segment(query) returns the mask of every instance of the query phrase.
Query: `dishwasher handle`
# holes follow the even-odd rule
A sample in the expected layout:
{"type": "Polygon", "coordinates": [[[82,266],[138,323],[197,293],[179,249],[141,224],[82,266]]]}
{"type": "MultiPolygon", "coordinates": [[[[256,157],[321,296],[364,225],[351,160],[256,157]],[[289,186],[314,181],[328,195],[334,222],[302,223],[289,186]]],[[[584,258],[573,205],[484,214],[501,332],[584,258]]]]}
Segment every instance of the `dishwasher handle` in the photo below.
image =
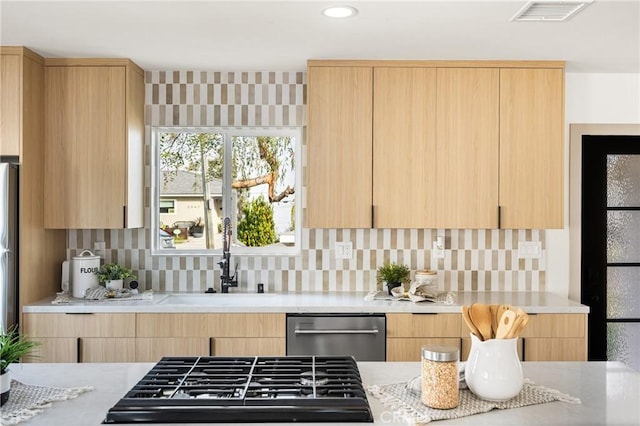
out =
{"type": "Polygon", "coordinates": [[[379,333],[379,329],[307,329],[303,330],[303,329],[296,328],[294,331],[295,334],[374,334],[374,335],[379,333]]]}

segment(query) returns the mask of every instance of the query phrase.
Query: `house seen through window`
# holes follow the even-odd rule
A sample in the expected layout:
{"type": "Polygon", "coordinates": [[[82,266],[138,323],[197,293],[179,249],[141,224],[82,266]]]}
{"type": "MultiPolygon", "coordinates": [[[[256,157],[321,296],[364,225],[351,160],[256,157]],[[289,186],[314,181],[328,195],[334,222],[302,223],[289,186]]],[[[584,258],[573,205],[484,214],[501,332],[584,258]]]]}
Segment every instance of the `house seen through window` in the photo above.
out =
{"type": "Polygon", "coordinates": [[[219,129],[167,128],[154,130],[154,227],[158,228],[156,248],[160,250],[188,251],[217,250],[222,248],[222,222],[225,217],[231,217],[233,234],[233,249],[238,253],[288,254],[297,249],[299,238],[296,228],[296,199],[300,186],[295,170],[299,153],[300,138],[298,129],[219,129]]]}

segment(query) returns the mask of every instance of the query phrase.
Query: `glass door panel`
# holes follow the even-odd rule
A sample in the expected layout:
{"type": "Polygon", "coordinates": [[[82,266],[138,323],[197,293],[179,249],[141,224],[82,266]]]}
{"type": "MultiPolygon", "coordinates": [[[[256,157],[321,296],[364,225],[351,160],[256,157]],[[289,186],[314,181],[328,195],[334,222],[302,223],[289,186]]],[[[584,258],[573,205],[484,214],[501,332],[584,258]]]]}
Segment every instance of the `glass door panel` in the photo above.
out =
{"type": "Polygon", "coordinates": [[[640,155],[608,154],[606,158],[606,179],[607,195],[606,218],[606,329],[607,359],[621,361],[640,372],[640,219],[640,155]]]}

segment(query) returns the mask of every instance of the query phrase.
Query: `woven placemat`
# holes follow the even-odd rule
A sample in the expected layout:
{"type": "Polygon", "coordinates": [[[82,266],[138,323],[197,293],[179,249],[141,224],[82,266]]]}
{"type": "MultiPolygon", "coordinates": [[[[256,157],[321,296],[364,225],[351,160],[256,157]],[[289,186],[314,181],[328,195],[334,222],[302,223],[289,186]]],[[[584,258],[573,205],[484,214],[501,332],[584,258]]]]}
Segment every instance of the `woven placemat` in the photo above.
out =
{"type": "Polygon", "coordinates": [[[483,413],[496,409],[508,409],[556,401],[561,401],[576,404],[582,403],[579,399],[552,389],[536,385],[526,378],[523,387],[520,393],[512,399],[502,402],[493,402],[480,399],[467,389],[459,389],[459,406],[449,410],[440,410],[427,407],[421,401],[421,394],[412,389],[407,382],[388,385],[376,385],[368,387],[368,391],[374,396],[380,399],[383,404],[389,408],[394,410],[401,416],[417,425],[428,423],[435,420],[452,419],[483,413]]]}
{"type": "Polygon", "coordinates": [[[25,384],[16,380],[12,380],[9,397],[8,401],[1,407],[0,425],[14,425],[26,420],[42,412],[44,408],[50,407],[52,402],[72,399],[83,393],[93,390],[93,387],[62,388],[25,384]]]}

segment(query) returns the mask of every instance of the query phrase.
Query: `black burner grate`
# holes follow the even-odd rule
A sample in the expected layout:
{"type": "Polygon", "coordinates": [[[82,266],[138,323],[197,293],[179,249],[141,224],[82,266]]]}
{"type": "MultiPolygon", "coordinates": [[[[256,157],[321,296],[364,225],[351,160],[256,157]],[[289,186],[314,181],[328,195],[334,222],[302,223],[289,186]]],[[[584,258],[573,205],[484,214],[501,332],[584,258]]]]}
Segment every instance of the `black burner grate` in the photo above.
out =
{"type": "Polygon", "coordinates": [[[283,357],[167,357],[160,360],[107,414],[105,423],[234,422],[292,422],[296,421],[319,422],[347,421],[356,422],[372,422],[372,416],[354,357],[322,356],[288,356],[283,357]]]}

